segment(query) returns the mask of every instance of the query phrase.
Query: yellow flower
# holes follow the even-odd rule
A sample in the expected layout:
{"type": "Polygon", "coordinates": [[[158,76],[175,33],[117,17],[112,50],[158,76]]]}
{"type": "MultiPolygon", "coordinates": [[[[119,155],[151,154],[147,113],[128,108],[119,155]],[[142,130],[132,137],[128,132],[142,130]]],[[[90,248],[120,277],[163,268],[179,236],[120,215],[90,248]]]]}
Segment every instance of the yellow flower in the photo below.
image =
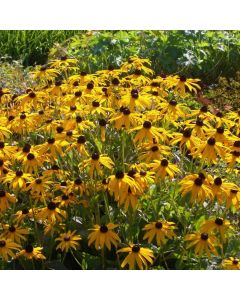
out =
{"type": "Polygon", "coordinates": [[[144,226],[143,230],[147,231],[144,236],[143,239],[148,239],[148,243],[150,244],[155,237],[157,242],[158,247],[167,242],[167,239],[171,239],[175,237],[176,236],[173,230],[176,229],[176,226],[174,222],[163,221],[161,220],[162,221],[152,222],[144,226]]]}
{"type": "Polygon", "coordinates": [[[17,244],[10,239],[8,239],[2,236],[0,236],[0,257],[2,257],[6,262],[9,258],[15,258],[15,252],[14,254],[13,250],[19,250],[21,246],[17,244]]]}
{"type": "Polygon", "coordinates": [[[130,244],[129,247],[126,247],[118,250],[117,253],[122,253],[128,252],[128,254],[121,264],[121,267],[124,268],[127,264],[129,265],[129,269],[132,270],[135,268],[135,263],[142,270],[148,268],[148,264],[153,264],[154,257],[153,252],[153,251],[147,248],[144,248],[137,244],[130,244]]]}
{"type": "Polygon", "coordinates": [[[196,256],[203,256],[201,255],[205,253],[210,257],[212,253],[213,254],[217,256],[218,256],[218,254],[216,248],[215,248],[218,244],[216,237],[208,233],[204,232],[195,232],[197,233],[187,234],[185,237],[185,241],[187,241],[190,243],[187,245],[187,249],[192,247],[196,247],[194,251],[196,256]]]}
{"type": "Polygon", "coordinates": [[[154,162],[149,164],[149,168],[150,167],[152,172],[155,172],[156,176],[156,181],[160,180],[158,179],[164,180],[166,176],[169,176],[170,179],[174,178],[175,175],[181,172],[179,168],[175,165],[171,163],[166,159],[162,159],[161,161],[155,160],[154,161],[154,162]]]}
{"type": "Polygon", "coordinates": [[[29,234],[29,230],[25,228],[22,228],[17,226],[5,224],[2,224],[2,226],[5,231],[3,234],[7,239],[11,239],[13,241],[17,243],[20,243],[22,239],[23,241],[27,238],[24,236],[29,234]]]}
{"type": "Polygon", "coordinates": [[[42,208],[40,209],[36,216],[37,219],[45,221],[45,220],[51,222],[55,223],[57,221],[61,222],[63,218],[64,220],[67,216],[66,211],[65,211],[58,208],[56,203],[52,202],[49,202],[47,206],[48,207],[42,208]]]}
{"type": "Polygon", "coordinates": [[[17,257],[21,257],[22,256],[29,260],[34,260],[32,259],[41,260],[45,260],[46,258],[41,252],[43,248],[41,247],[34,247],[30,244],[26,246],[25,249],[24,249],[17,253],[17,257]]]}
{"type": "Polygon", "coordinates": [[[112,169],[114,165],[114,162],[108,157],[100,154],[96,152],[94,153],[93,153],[90,159],[84,160],[81,164],[80,162],[81,169],[85,169],[86,167],[90,167],[89,169],[89,173],[90,177],[93,177],[95,169],[98,175],[102,175],[102,166],[104,166],[109,169],[112,169]]]}
{"type": "Polygon", "coordinates": [[[115,247],[116,248],[118,243],[120,242],[120,239],[118,235],[112,230],[119,226],[110,222],[109,224],[100,226],[101,225],[94,225],[94,228],[90,229],[93,232],[89,234],[88,239],[88,246],[90,246],[94,241],[95,243],[95,247],[98,251],[98,249],[102,249],[105,245],[110,251],[111,249],[111,245],[112,243],[115,247]]]}
{"type": "Polygon", "coordinates": [[[222,263],[223,268],[227,270],[240,270],[240,262],[238,258],[230,257],[228,259],[224,259],[222,263]]]}
{"type": "Polygon", "coordinates": [[[54,240],[60,242],[56,248],[56,250],[59,249],[64,252],[68,252],[71,248],[75,250],[76,250],[79,243],[78,241],[81,240],[81,236],[80,235],[76,235],[76,230],[71,232],[70,230],[65,233],[61,233],[59,237],[54,240]]]}
{"type": "Polygon", "coordinates": [[[204,232],[219,232],[221,237],[224,242],[226,238],[226,234],[229,229],[232,229],[232,226],[231,226],[229,221],[225,219],[218,217],[217,218],[213,218],[209,220],[207,220],[201,225],[200,230],[204,232]]]}

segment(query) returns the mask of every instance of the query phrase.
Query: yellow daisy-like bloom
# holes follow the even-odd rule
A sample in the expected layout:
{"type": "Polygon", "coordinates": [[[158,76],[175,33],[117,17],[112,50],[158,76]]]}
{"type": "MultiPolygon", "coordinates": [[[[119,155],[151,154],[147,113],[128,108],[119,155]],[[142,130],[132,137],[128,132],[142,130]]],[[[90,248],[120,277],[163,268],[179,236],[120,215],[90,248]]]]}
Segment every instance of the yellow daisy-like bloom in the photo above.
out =
{"type": "Polygon", "coordinates": [[[202,256],[205,252],[210,258],[211,254],[218,255],[217,251],[215,247],[218,246],[218,242],[215,236],[208,234],[210,233],[202,232],[195,232],[197,233],[187,234],[185,237],[185,241],[187,241],[190,243],[187,245],[187,249],[192,247],[196,247],[194,251],[196,256],[202,256]]]}
{"type": "Polygon", "coordinates": [[[52,202],[48,202],[50,203],[46,206],[48,207],[42,208],[40,209],[36,216],[37,219],[45,221],[45,220],[51,222],[55,223],[57,221],[61,222],[63,218],[64,219],[65,219],[67,215],[65,211],[58,208],[56,203],[52,202]]]}
{"type": "Polygon", "coordinates": [[[145,152],[139,156],[139,159],[145,161],[143,162],[148,163],[154,160],[159,160],[164,157],[162,156],[166,156],[170,155],[170,147],[160,144],[152,142],[150,143],[145,143],[141,145],[140,149],[144,150],[145,152]]]}
{"type": "Polygon", "coordinates": [[[25,235],[27,235],[29,234],[29,230],[25,228],[22,228],[17,226],[6,224],[2,224],[2,226],[5,231],[3,234],[7,239],[11,239],[13,241],[17,243],[21,243],[22,239],[24,242],[26,239],[25,235]]]}
{"type": "Polygon", "coordinates": [[[147,248],[144,248],[137,244],[130,244],[129,247],[126,247],[118,250],[117,253],[125,253],[127,252],[128,254],[121,264],[121,267],[124,268],[127,264],[129,265],[129,269],[131,270],[135,269],[135,265],[137,264],[137,265],[141,270],[146,269],[147,269],[149,264],[153,264],[154,258],[154,256],[153,251],[147,248]]]}
{"type": "Polygon", "coordinates": [[[175,121],[179,119],[181,116],[181,118],[185,118],[186,117],[186,113],[187,107],[182,104],[180,104],[175,100],[170,100],[172,101],[160,103],[158,106],[160,117],[161,117],[163,121],[167,121],[175,125],[177,125],[177,123],[175,121]]]}
{"type": "Polygon", "coordinates": [[[26,184],[28,181],[32,181],[33,178],[32,178],[31,174],[25,173],[22,172],[24,171],[19,170],[15,172],[12,172],[12,171],[7,174],[5,180],[4,178],[4,183],[9,183],[12,189],[15,190],[22,190],[26,188],[26,184]]]}
{"type": "Polygon", "coordinates": [[[200,174],[192,174],[185,177],[180,181],[180,191],[182,195],[183,196],[184,196],[190,192],[191,196],[190,201],[193,202],[199,202],[201,203],[208,199],[213,199],[213,194],[210,186],[209,177],[211,180],[211,177],[207,176],[206,176],[202,173],[198,173],[200,174]]]}
{"type": "Polygon", "coordinates": [[[224,242],[226,238],[226,232],[230,229],[232,229],[232,227],[229,221],[219,217],[205,221],[201,226],[200,229],[203,232],[212,232],[216,231],[219,232],[221,237],[224,242]]]}
{"type": "Polygon", "coordinates": [[[61,242],[57,245],[56,250],[59,249],[63,252],[68,252],[71,248],[75,250],[76,250],[79,243],[78,241],[81,240],[81,236],[76,234],[76,230],[71,232],[70,230],[65,233],[60,234],[60,236],[54,240],[61,242]]]}
{"type": "Polygon", "coordinates": [[[226,200],[226,207],[227,209],[231,207],[232,206],[236,208],[237,209],[239,208],[240,204],[240,190],[238,189],[231,189],[229,195],[226,200]]]}
{"type": "Polygon", "coordinates": [[[111,195],[114,195],[115,200],[117,201],[120,199],[125,199],[127,196],[130,187],[132,193],[133,191],[136,195],[137,192],[142,193],[142,190],[138,183],[132,178],[120,170],[118,170],[115,175],[111,175],[108,179],[108,189],[111,195]]]}
{"type": "Polygon", "coordinates": [[[223,202],[229,198],[230,192],[231,190],[239,188],[235,185],[235,184],[227,182],[219,177],[216,177],[214,180],[212,187],[212,190],[214,198],[216,198],[219,203],[222,204],[223,202]]]}
{"type": "Polygon", "coordinates": [[[199,145],[200,141],[197,137],[192,135],[192,129],[190,128],[186,128],[183,133],[174,133],[173,136],[172,140],[170,142],[171,145],[176,145],[174,144],[180,143],[180,148],[183,148],[183,146],[190,150],[194,149],[199,145]]]}
{"type": "Polygon", "coordinates": [[[137,126],[139,123],[141,119],[139,114],[134,112],[131,112],[129,108],[125,107],[121,107],[119,112],[113,115],[112,116],[109,121],[110,123],[114,123],[114,127],[118,130],[122,129],[123,128],[128,129],[131,127],[137,126]]]}
{"type": "Polygon", "coordinates": [[[119,226],[120,225],[117,225],[112,223],[108,223],[110,224],[99,226],[101,225],[94,225],[94,228],[93,228],[89,230],[94,231],[88,235],[88,246],[89,246],[93,243],[95,243],[95,247],[97,250],[102,249],[105,245],[110,251],[111,249],[111,244],[113,244],[117,249],[117,245],[120,241],[120,240],[119,236],[112,230],[119,226]]]}
{"type": "Polygon", "coordinates": [[[80,162],[81,169],[85,169],[86,167],[90,167],[89,169],[89,173],[90,177],[93,177],[95,169],[98,175],[102,175],[102,166],[104,166],[109,169],[112,169],[114,165],[114,162],[108,157],[100,154],[96,152],[94,153],[93,153],[90,159],[84,160],[81,164],[80,162]]]}
{"type": "Polygon", "coordinates": [[[0,190],[0,213],[2,213],[7,209],[11,206],[10,205],[16,202],[16,198],[15,196],[10,194],[10,193],[3,191],[5,190],[0,190]]]}
{"type": "Polygon", "coordinates": [[[168,239],[171,239],[175,237],[176,235],[173,230],[176,229],[176,224],[173,222],[169,222],[161,220],[162,221],[152,222],[144,226],[143,230],[147,231],[144,236],[143,239],[148,239],[148,240],[149,245],[153,240],[155,237],[156,239],[157,245],[159,246],[166,243],[168,239]]]}
{"type": "Polygon", "coordinates": [[[150,142],[154,141],[152,140],[154,139],[157,143],[159,140],[164,141],[168,140],[169,134],[165,129],[152,126],[152,122],[148,121],[144,121],[143,125],[139,126],[129,130],[129,132],[138,131],[133,141],[135,142],[133,143],[140,143],[146,140],[150,142]]]}
{"type": "Polygon", "coordinates": [[[149,166],[152,172],[155,172],[156,176],[156,181],[160,180],[158,179],[164,180],[166,176],[169,176],[170,179],[174,178],[175,175],[180,173],[181,172],[179,168],[175,165],[171,163],[166,159],[162,159],[161,161],[155,160],[154,161],[154,162],[149,164],[149,166]]]}
{"type": "Polygon", "coordinates": [[[215,138],[212,137],[207,140],[207,141],[200,144],[195,151],[192,152],[192,155],[195,156],[199,156],[203,159],[205,159],[210,163],[217,163],[217,159],[219,155],[223,160],[226,155],[227,151],[226,152],[226,147],[224,147],[221,143],[217,142],[216,142],[215,138]]]}
{"type": "Polygon", "coordinates": [[[129,94],[121,98],[120,105],[124,107],[129,107],[130,111],[133,112],[137,109],[139,109],[143,110],[150,107],[151,103],[151,100],[148,94],[142,95],[140,95],[137,89],[132,89],[130,96],[129,94]]]}
{"type": "Polygon", "coordinates": [[[187,90],[191,92],[197,93],[197,91],[201,89],[200,85],[198,84],[200,81],[200,79],[194,79],[190,78],[188,79],[184,76],[180,76],[180,78],[177,74],[174,78],[175,84],[175,90],[178,94],[182,96],[185,95],[185,94],[187,90]]]}
{"type": "Polygon", "coordinates": [[[45,81],[50,80],[58,76],[59,76],[59,71],[53,68],[49,68],[47,65],[44,65],[36,67],[35,71],[30,72],[30,74],[33,74],[33,78],[45,81]]]}
{"type": "Polygon", "coordinates": [[[15,252],[14,254],[13,250],[20,250],[21,246],[17,244],[10,239],[8,239],[2,236],[0,236],[0,257],[4,258],[3,259],[3,260],[8,261],[9,258],[15,258],[15,252]]]}
{"type": "Polygon", "coordinates": [[[223,269],[230,270],[240,270],[240,260],[238,258],[230,257],[228,259],[224,259],[222,263],[222,265],[223,269]]]}
{"type": "Polygon", "coordinates": [[[46,258],[42,253],[42,247],[34,247],[31,245],[27,245],[24,249],[17,253],[17,257],[21,257],[22,256],[29,260],[34,260],[32,259],[41,260],[45,260],[46,258]]]}
{"type": "Polygon", "coordinates": [[[77,141],[73,143],[67,147],[66,152],[67,152],[72,149],[76,149],[82,156],[88,157],[89,155],[85,147],[86,139],[84,135],[80,135],[77,140],[77,141]]]}
{"type": "Polygon", "coordinates": [[[28,218],[32,218],[33,216],[33,210],[31,209],[25,208],[21,210],[16,212],[15,215],[14,222],[18,223],[17,224],[21,223],[24,219],[28,218]]]}

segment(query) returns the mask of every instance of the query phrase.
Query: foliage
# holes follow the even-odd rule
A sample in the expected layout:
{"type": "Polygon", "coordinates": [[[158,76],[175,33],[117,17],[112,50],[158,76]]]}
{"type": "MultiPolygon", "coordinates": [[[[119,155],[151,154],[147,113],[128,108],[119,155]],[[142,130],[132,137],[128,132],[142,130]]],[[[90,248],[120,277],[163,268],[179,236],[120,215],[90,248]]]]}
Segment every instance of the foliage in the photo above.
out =
{"type": "Polygon", "coordinates": [[[49,50],[53,45],[53,44],[58,42],[62,42],[68,39],[78,32],[77,30],[0,30],[0,57],[8,57],[9,61],[14,60],[21,60],[24,66],[27,66],[37,64],[42,64],[46,63],[48,55],[49,50]]]}
{"type": "Polygon", "coordinates": [[[204,83],[211,83],[216,82],[219,76],[232,77],[240,68],[240,31],[184,31],[174,30],[172,31],[100,31],[80,32],[73,37],[70,43],[63,43],[63,47],[59,46],[52,50],[51,54],[53,54],[58,50],[62,51],[79,59],[80,63],[80,67],[90,73],[95,71],[100,68],[106,68],[110,65],[118,66],[131,55],[137,55],[143,58],[148,57],[153,63],[153,68],[156,73],[163,73],[172,74],[176,73],[195,78],[201,78],[204,83]]]}

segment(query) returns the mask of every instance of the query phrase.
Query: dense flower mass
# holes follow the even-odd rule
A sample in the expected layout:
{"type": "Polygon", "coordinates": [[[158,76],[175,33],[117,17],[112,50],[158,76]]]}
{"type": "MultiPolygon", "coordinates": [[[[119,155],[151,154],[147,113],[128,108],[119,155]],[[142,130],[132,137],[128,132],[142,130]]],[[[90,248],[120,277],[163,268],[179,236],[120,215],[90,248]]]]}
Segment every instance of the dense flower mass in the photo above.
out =
{"type": "Polygon", "coordinates": [[[232,248],[239,235],[240,180],[240,133],[239,112],[219,113],[210,106],[202,106],[193,100],[200,87],[200,80],[176,75],[160,75],[153,72],[148,59],[131,57],[119,68],[110,67],[106,70],[100,70],[93,75],[78,69],[77,60],[65,55],[31,71],[32,84],[24,93],[15,94],[9,89],[1,99],[0,150],[0,264],[2,268],[33,268],[51,269],[51,259],[66,267],[72,260],[73,267],[84,269],[92,268],[167,269],[216,268],[239,269],[238,250],[232,248]]]}

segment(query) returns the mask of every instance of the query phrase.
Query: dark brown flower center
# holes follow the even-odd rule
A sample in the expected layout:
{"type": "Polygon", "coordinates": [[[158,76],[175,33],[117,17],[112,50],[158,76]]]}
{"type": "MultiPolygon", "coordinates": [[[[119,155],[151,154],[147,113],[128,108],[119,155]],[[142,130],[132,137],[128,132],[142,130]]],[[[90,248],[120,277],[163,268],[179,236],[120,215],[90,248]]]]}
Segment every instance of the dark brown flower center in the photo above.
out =
{"type": "Polygon", "coordinates": [[[163,226],[164,225],[160,222],[156,222],[155,225],[155,226],[157,229],[161,229],[163,226]]]}
{"type": "Polygon", "coordinates": [[[175,100],[171,100],[169,103],[170,105],[175,106],[177,105],[177,101],[175,100]]]}
{"type": "Polygon", "coordinates": [[[238,265],[239,261],[238,259],[235,259],[231,262],[235,265],[238,265]]]}
{"type": "Polygon", "coordinates": [[[106,127],[107,121],[104,119],[100,119],[99,121],[99,125],[104,127],[105,125],[106,127]]]}
{"type": "Polygon", "coordinates": [[[62,133],[64,130],[65,129],[61,126],[58,126],[56,129],[56,130],[58,133],[62,133]]]}
{"type": "Polygon", "coordinates": [[[65,236],[64,239],[65,243],[66,242],[70,241],[70,237],[69,236],[65,236]]]}
{"type": "Polygon", "coordinates": [[[95,99],[92,103],[92,106],[95,107],[99,107],[100,105],[101,104],[97,101],[95,99]]]}
{"type": "Polygon", "coordinates": [[[6,196],[6,192],[2,190],[0,190],[0,197],[5,197],[6,196]]]}
{"type": "Polygon", "coordinates": [[[75,91],[75,96],[78,97],[82,96],[82,92],[81,91],[77,91],[76,93],[75,91]]]}
{"type": "Polygon", "coordinates": [[[122,112],[124,115],[130,115],[130,110],[128,108],[124,108],[122,112]]]}
{"type": "Polygon", "coordinates": [[[71,105],[73,106],[70,106],[70,111],[76,111],[77,107],[75,105],[71,105]]]}
{"type": "Polygon", "coordinates": [[[42,183],[42,179],[38,178],[38,180],[37,178],[35,182],[37,183],[35,184],[41,184],[42,183]]]}
{"type": "Polygon", "coordinates": [[[54,210],[55,210],[57,206],[56,207],[56,203],[52,202],[50,202],[47,207],[48,207],[48,209],[53,211],[54,210]]]}
{"type": "Polygon", "coordinates": [[[144,121],[143,126],[143,128],[148,129],[152,128],[150,127],[152,126],[150,121],[144,121]]]}
{"type": "Polygon", "coordinates": [[[92,159],[95,160],[99,160],[100,156],[99,153],[93,153],[92,155],[92,159]]]}
{"type": "Polygon", "coordinates": [[[6,241],[2,240],[0,240],[0,248],[2,248],[6,246],[6,241]]]}
{"type": "Polygon", "coordinates": [[[202,112],[206,113],[208,111],[208,107],[206,106],[202,106],[200,110],[202,112]]]}
{"type": "Polygon", "coordinates": [[[223,219],[221,218],[216,218],[215,223],[216,224],[220,226],[223,225],[223,219]]]}
{"type": "Polygon", "coordinates": [[[28,253],[32,253],[34,249],[32,245],[28,245],[25,247],[25,251],[28,253]]]}
{"type": "Polygon", "coordinates": [[[124,177],[124,172],[119,170],[119,171],[116,172],[115,177],[118,179],[123,179],[124,177]]]}
{"type": "Polygon", "coordinates": [[[162,161],[161,159],[161,166],[165,167],[169,166],[167,165],[169,164],[167,159],[163,159],[162,161]]]}
{"type": "Polygon", "coordinates": [[[151,148],[152,153],[153,152],[157,152],[159,150],[158,146],[154,146],[152,147],[151,148]]]}
{"type": "Polygon", "coordinates": [[[218,177],[214,179],[214,184],[218,186],[221,186],[222,184],[222,179],[219,177],[218,177]]]}
{"type": "Polygon", "coordinates": [[[76,117],[76,122],[79,123],[80,123],[84,120],[79,116],[76,117]]]}
{"type": "Polygon", "coordinates": [[[103,233],[107,233],[108,231],[108,227],[106,225],[102,225],[100,228],[100,232],[103,233]]]}
{"type": "Polygon", "coordinates": [[[217,129],[217,133],[222,134],[224,133],[224,127],[218,127],[217,129]]]}
{"type": "Polygon", "coordinates": [[[29,160],[33,160],[35,158],[34,154],[30,153],[27,155],[27,159],[29,160]]]}
{"type": "Polygon", "coordinates": [[[211,137],[212,138],[209,138],[207,142],[209,144],[207,145],[214,146],[216,142],[215,138],[211,137]]]}
{"type": "Polygon", "coordinates": [[[54,144],[55,142],[55,138],[48,138],[47,142],[49,143],[47,144],[54,144]]]}
{"type": "Polygon", "coordinates": [[[192,130],[189,128],[188,128],[184,130],[183,135],[185,138],[190,138],[192,133],[192,130]]]}
{"type": "Polygon", "coordinates": [[[15,232],[16,230],[17,229],[13,226],[10,226],[9,229],[10,232],[15,232]]]}
{"type": "Polygon", "coordinates": [[[240,147],[240,141],[235,141],[233,145],[235,147],[240,147]]]}
{"type": "Polygon", "coordinates": [[[201,186],[203,184],[203,180],[199,177],[195,179],[194,184],[198,186],[201,186]]]}
{"type": "Polygon", "coordinates": [[[82,184],[82,180],[80,178],[76,178],[78,179],[75,179],[74,183],[77,185],[81,185],[82,184]]]}
{"type": "Polygon", "coordinates": [[[23,174],[23,172],[19,170],[17,171],[15,172],[17,173],[15,173],[17,177],[21,177],[23,174]]]}
{"type": "Polygon", "coordinates": [[[118,85],[120,83],[118,78],[114,78],[112,81],[113,86],[114,85],[118,85]]]}
{"type": "Polygon", "coordinates": [[[209,238],[208,233],[202,233],[201,236],[202,241],[203,240],[207,240],[209,238]]]}
{"type": "Polygon", "coordinates": [[[85,136],[79,136],[77,140],[77,143],[82,144],[83,144],[87,141],[86,140],[85,136]]]}
{"type": "Polygon", "coordinates": [[[92,90],[94,88],[94,84],[91,82],[87,84],[87,89],[92,90]]]}
{"type": "Polygon", "coordinates": [[[140,246],[138,245],[134,245],[132,248],[132,252],[137,253],[140,251],[140,246]]]}
{"type": "Polygon", "coordinates": [[[22,214],[25,215],[29,213],[29,210],[26,208],[25,208],[22,210],[22,214]]]}

